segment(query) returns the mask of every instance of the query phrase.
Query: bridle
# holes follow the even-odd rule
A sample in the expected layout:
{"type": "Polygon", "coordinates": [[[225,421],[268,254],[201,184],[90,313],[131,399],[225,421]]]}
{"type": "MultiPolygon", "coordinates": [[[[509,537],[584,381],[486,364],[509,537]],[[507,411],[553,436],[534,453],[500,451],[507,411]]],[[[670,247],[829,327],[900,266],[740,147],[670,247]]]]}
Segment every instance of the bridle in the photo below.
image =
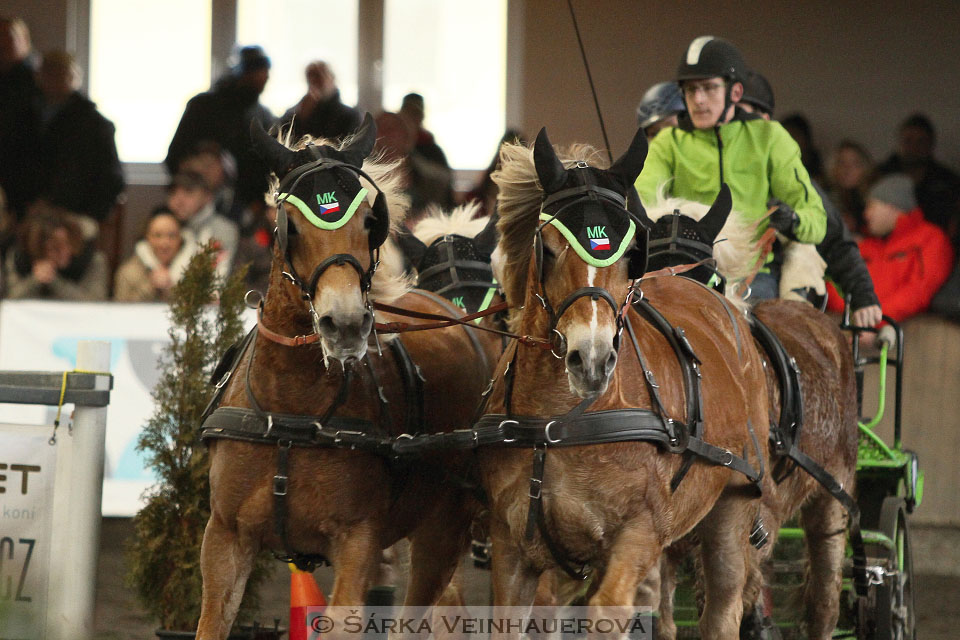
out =
{"type": "Polygon", "coordinates": [[[657,221],[659,223],[669,218],[670,231],[669,235],[661,238],[651,239],[648,244],[650,258],[663,254],[676,256],[680,259],[702,262],[701,266],[709,270],[712,275],[706,284],[714,288],[721,294],[725,293],[726,279],[717,268],[716,261],[712,260],[713,252],[713,247],[708,243],[683,236],[680,227],[684,215],[676,208],[673,213],[657,221]]]}
{"type": "Polygon", "coordinates": [[[581,184],[575,187],[561,190],[547,196],[541,206],[541,224],[537,227],[534,242],[535,264],[539,293],[534,294],[549,317],[548,337],[552,344],[551,354],[562,360],[567,350],[566,337],[556,328],[564,313],[579,299],[588,297],[592,301],[604,300],[614,313],[616,328],[613,340],[614,351],[618,352],[626,312],[639,290],[634,282],[643,275],[646,263],[646,252],[647,228],[638,217],[627,209],[625,197],[617,192],[597,185],[589,172],[585,171],[589,166],[580,160],[576,166],[575,174],[579,177],[581,184]],[[544,244],[542,233],[546,226],[553,223],[565,212],[586,203],[592,203],[613,211],[618,215],[627,215],[631,221],[632,233],[636,235],[637,248],[630,250],[632,254],[629,259],[628,274],[633,281],[621,303],[605,288],[593,286],[580,287],[565,297],[555,308],[547,295],[544,270],[544,244]],[[564,201],[568,201],[550,214],[547,210],[564,201]]]}
{"type": "MultiPolygon", "coordinates": [[[[360,168],[336,159],[320,157],[314,161],[295,168],[282,179],[276,192],[277,210],[276,239],[286,267],[282,273],[283,279],[297,287],[309,313],[315,334],[320,334],[319,317],[312,303],[314,293],[321,277],[332,266],[351,266],[358,275],[365,306],[372,311],[369,295],[373,277],[379,265],[379,248],[385,240],[389,229],[389,221],[384,194],[375,181],[360,168]],[[365,269],[354,255],[345,253],[332,254],[316,265],[308,279],[304,279],[297,271],[290,252],[289,236],[297,233],[296,227],[291,227],[284,205],[288,201],[299,209],[306,217],[310,212],[304,209],[301,201],[292,193],[304,178],[315,173],[333,169],[345,170],[355,175],[357,179],[364,178],[378,191],[373,206],[374,224],[369,233],[369,266],[365,269]]],[[[366,197],[367,190],[361,187],[355,199],[359,201],[366,197]]]]}

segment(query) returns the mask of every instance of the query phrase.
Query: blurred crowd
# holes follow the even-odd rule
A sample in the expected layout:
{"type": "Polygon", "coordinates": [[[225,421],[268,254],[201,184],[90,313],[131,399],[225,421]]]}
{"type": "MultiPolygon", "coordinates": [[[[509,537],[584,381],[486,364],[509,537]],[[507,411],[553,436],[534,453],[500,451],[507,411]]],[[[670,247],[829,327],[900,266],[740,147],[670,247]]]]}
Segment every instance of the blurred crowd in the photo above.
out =
{"type": "MultiPolygon", "coordinates": [[[[82,71],[71,55],[65,51],[34,52],[26,23],[13,17],[0,20],[0,297],[74,300],[165,301],[197,247],[212,241],[218,249],[218,269],[223,275],[248,264],[248,286],[265,291],[271,262],[275,212],[264,202],[268,170],[249,143],[250,122],[256,120],[269,132],[284,131],[294,141],[307,134],[333,140],[352,134],[362,120],[359,110],[342,102],[333,69],[321,60],[306,65],[304,96],[278,118],[259,101],[270,76],[271,59],[259,45],[238,49],[233,65],[210,89],[188,100],[164,161],[170,176],[165,198],[149,211],[131,254],[124,259],[105,248],[117,245],[116,216],[125,186],[114,140],[114,126],[81,91],[82,71]]],[[[855,140],[845,140],[822,156],[809,121],[797,112],[779,120],[800,148],[803,165],[818,189],[836,209],[869,263],[871,251],[886,251],[890,239],[914,223],[927,222],[937,231],[925,237],[924,260],[947,259],[953,272],[934,299],[933,309],[960,320],[960,273],[953,266],[953,256],[960,245],[960,175],[936,159],[936,128],[929,118],[918,112],[903,120],[896,134],[896,148],[879,163],[855,140]]],[[[493,214],[497,189],[489,177],[496,166],[496,156],[470,192],[454,192],[453,172],[441,147],[424,125],[427,106],[422,95],[410,93],[396,112],[383,111],[376,116],[379,153],[402,164],[412,205],[410,225],[432,204],[447,208],[466,200],[480,201],[480,216],[493,214]]],[[[653,86],[638,111],[640,125],[652,138],[664,127],[675,126],[685,107],[675,82],[653,86]],[[659,106],[654,113],[644,107],[653,101],[659,106]]],[[[768,83],[748,91],[738,107],[757,109],[773,118],[773,95],[768,83]]],[[[520,139],[520,133],[508,130],[503,139],[520,139]]]]}

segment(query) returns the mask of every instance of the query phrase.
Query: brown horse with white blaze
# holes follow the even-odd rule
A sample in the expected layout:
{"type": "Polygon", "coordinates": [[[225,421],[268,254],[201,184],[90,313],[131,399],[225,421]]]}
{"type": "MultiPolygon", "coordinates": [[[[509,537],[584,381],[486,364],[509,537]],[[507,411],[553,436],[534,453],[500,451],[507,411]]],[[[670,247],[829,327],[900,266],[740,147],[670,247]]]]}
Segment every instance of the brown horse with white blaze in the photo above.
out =
{"type": "Polygon", "coordinates": [[[513,311],[510,322],[513,331],[553,341],[556,354],[519,345],[503,354],[485,420],[500,420],[504,429],[531,423],[540,434],[534,449],[508,446],[481,450],[481,474],[490,501],[494,605],[530,606],[540,574],[549,569],[589,564],[597,573],[597,586],[589,604],[601,607],[633,606],[636,589],[669,543],[696,528],[703,541],[702,558],[707,575],[706,606],[700,623],[703,638],[737,638],[742,611],[741,596],[745,584],[750,530],[758,507],[755,484],[766,454],[755,442],[767,439],[768,409],[761,357],[748,341],[749,327],[721,298],[695,281],[654,277],[642,283],[642,295],[678,332],[661,330],[629,302],[632,281],[643,269],[645,240],[625,207],[625,197],[642,167],[647,145],[640,131],[625,154],[606,171],[594,150],[579,145],[558,156],[542,131],[534,148],[507,144],[501,148],[501,168],[492,176],[499,186],[500,278],[513,311]],[[670,486],[689,456],[667,452],[668,445],[614,434],[617,420],[626,432],[670,418],[672,424],[696,420],[687,397],[688,379],[669,334],[687,341],[702,373],[702,418],[698,441],[718,447],[723,464],[696,456],[677,487],[670,486]],[[598,432],[613,434],[608,440],[588,441],[598,432]],[[577,430],[581,420],[589,420],[590,429],[577,430]]]}
{"type": "MultiPolygon", "coordinates": [[[[197,638],[223,640],[231,628],[255,554],[262,548],[273,549],[306,566],[320,556],[329,559],[336,570],[330,605],[361,606],[379,565],[381,550],[406,536],[411,542],[411,572],[406,604],[432,605],[447,584],[468,541],[468,529],[478,503],[446,474],[456,466],[456,456],[425,455],[412,464],[394,459],[377,442],[388,443],[401,434],[438,433],[468,426],[479,396],[489,379],[463,327],[370,339],[374,320],[371,301],[390,302],[420,313],[445,314],[450,307],[430,294],[412,293],[403,277],[376,271],[378,250],[392,227],[398,227],[405,208],[396,165],[367,159],[377,135],[369,115],[360,130],[341,144],[305,139],[291,149],[255,128],[254,144],[272,167],[279,210],[273,266],[256,333],[240,353],[224,386],[220,405],[204,422],[204,436],[210,447],[211,512],[202,547],[203,599],[197,638]]],[[[387,314],[383,320],[404,320],[387,314]]]]}

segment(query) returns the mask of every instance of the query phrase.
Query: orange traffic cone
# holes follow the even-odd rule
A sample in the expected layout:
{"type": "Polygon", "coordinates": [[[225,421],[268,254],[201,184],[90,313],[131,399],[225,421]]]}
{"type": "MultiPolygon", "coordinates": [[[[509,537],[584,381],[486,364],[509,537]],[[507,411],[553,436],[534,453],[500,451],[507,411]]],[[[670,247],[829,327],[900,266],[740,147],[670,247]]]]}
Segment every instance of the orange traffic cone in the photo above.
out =
{"type": "Polygon", "coordinates": [[[320,613],[327,605],[326,600],[311,572],[298,570],[295,565],[290,563],[291,576],[290,591],[290,617],[289,640],[315,640],[320,637],[318,631],[311,628],[308,618],[312,614],[320,613]]]}

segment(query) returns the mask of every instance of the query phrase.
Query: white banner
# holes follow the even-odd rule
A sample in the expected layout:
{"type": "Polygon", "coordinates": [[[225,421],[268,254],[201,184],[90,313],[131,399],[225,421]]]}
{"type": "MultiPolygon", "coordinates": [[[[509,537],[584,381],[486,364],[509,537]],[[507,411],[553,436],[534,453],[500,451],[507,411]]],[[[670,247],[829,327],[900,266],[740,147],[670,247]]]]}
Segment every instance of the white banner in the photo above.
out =
{"type": "MultiPolygon", "coordinates": [[[[145,466],[142,456],[135,449],[136,441],[142,427],[153,413],[152,389],[159,379],[158,358],[168,341],[168,306],[164,304],[87,303],[36,301],[4,301],[0,306],[0,370],[62,371],[75,369],[77,344],[81,340],[103,340],[111,343],[111,372],[114,376],[114,386],[108,410],[102,511],[104,516],[132,516],[141,506],[140,496],[153,481],[153,475],[145,466]]],[[[52,424],[57,407],[0,404],[0,420],[30,424],[52,424]]],[[[251,312],[247,319],[249,327],[255,319],[251,312]]]]}
{"type": "Polygon", "coordinates": [[[50,538],[57,451],[61,447],[48,445],[49,430],[40,427],[0,424],[0,638],[39,640],[45,637],[43,627],[45,621],[50,558],[50,538]]]}

